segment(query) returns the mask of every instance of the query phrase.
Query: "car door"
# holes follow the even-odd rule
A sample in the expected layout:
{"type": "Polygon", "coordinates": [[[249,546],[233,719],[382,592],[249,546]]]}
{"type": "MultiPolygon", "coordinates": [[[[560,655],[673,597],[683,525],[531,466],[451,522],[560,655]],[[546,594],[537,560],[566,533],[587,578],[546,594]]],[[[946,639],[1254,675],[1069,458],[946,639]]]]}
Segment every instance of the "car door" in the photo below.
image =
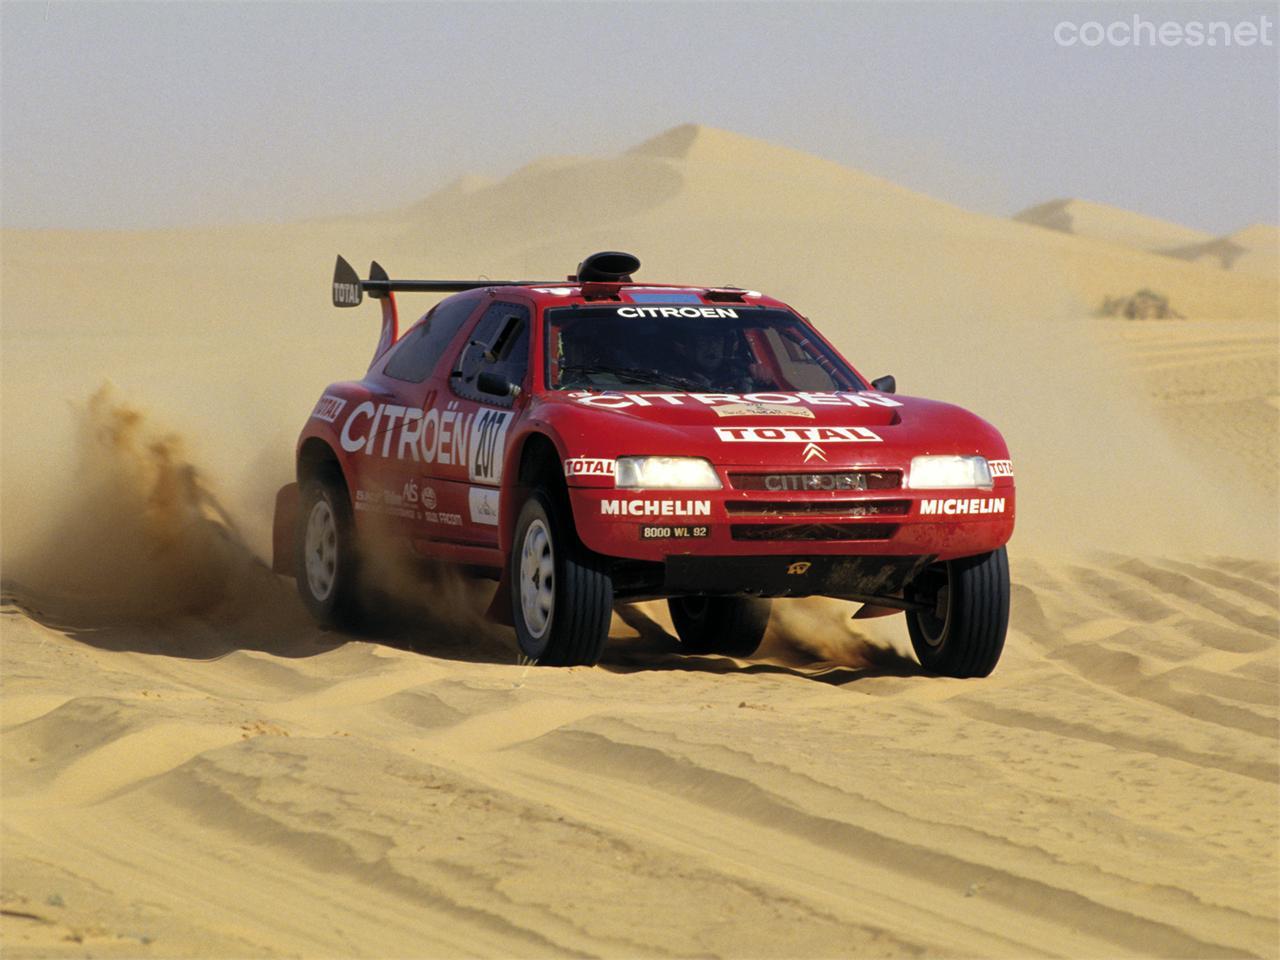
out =
{"type": "Polygon", "coordinates": [[[525,400],[531,318],[531,306],[505,298],[490,304],[455,350],[446,385],[436,399],[438,428],[429,422],[423,430],[438,429],[439,443],[434,456],[423,462],[428,482],[439,500],[441,510],[460,515],[463,523],[449,539],[480,546],[497,546],[499,507],[506,442],[512,421],[525,400]],[[502,396],[480,390],[482,374],[500,378],[515,389],[502,396]]]}
{"type": "Polygon", "coordinates": [[[393,518],[397,528],[415,539],[436,537],[458,529],[462,523],[461,513],[441,509],[429,480],[432,460],[448,452],[450,444],[440,445],[441,394],[448,391],[448,375],[456,341],[478,312],[485,299],[478,294],[451,298],[438,305],[393,348],[376,379],[395,397],[395,405],[388,408],[386,419],[392,432],[374,445],[382,478],[366,495],[379,501],[370,507],[393,518]]]}

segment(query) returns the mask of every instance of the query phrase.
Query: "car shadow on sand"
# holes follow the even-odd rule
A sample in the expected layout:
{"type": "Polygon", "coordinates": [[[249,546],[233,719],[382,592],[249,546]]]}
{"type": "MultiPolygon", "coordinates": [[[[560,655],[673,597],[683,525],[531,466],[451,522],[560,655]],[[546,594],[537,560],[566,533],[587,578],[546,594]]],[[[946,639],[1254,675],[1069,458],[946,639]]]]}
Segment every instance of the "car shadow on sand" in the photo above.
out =
{"type": "MultiPolygon", "coordinates": [[[[154,617],[138,617],[136,611],[115,609],[109,598],[53,594],[6,581],[0,594],[3,606],[71,639],[102,650],[211,661],[239,651],[254,651],[291,659],[321,655],[354,642],[367,642],[457,663],[525,665],[511,630],[483,618],[493,585],[477,583],[450,594],[448,604],[432,602],[430,592],[398,597],[382,597],[377,612],[360,631],[326,630],[315,625],[300,602],[291,582],[261,569],[235,590],[234,602],[222,602],[203,609],[154,617]]],[[[616,675],[660,671],[789,676],[836,686],[873,677],[905,677],[926,675],[917,663],[888,647],[864,646],[852,652],[847,663],[817,660],[790,646],[766,641],[757,657],[747,661],[719,655],[690,655],[683,652],[678,639],[636,605],[618,604],[616,614],[636,635],[610,636],[598,667],[616,675]]]]}
{"type": "Polygon", "coordinates": [[[292,589],[263,568],[247,589],[242,583],[234,595],[211,604],[188,608],[157,603],[155,611],[141,610],[137,604],[121,605],[112,596],[34,588],[9,580],[0,585],[0,604],[8,614],[24,617],[44,628],[99,650],[211,661],[239,651],[254,651],[291,659],[314,656],[340,647],[353,638],[321,630],[309,619],[292,589]]]}
{"type": "Polygon", "coordinates": [[[757,658],[749,660],[713,655],[690,655],[682,653],[679,641],[640,608],[630,605],[619,605],[614,612],[639,635],[629,638],[610,638],[599,666],[615,673],[671,670],[725,674],[759,674],[789,676],[831,685],[841,685],[875,677],[908,677],[928,675],[917,662],[889,647],[866,644],[851,653],[850,662],[842,663],[805,658],[800,651],[766,639],[757,658]]]}
{"type": "MultiPolygon", "coordinates": [[[[821,661],[789,644],[766,640],[758,656],[749,660],[717,655],[690,655],[682,651],[679,640],[638,606],[618,603],[614,613],[635,635],[612,633],[597,667],[612,673],[623,674],[663,671],[788,676],[835,686],[875,677],[908,677],[928,675],[916,661],[891,648],[867,643],[849,651],[844,662],[821,661]]],[[[362,633],[341,635],[353,640],[365,640],[439,659],[460,662],[526,666],[511,629],[486,620],[483,615],[492,596],[493,584],[474,581],[464,589],[448,591],[450,603],[443,606],[419,594],[415,597],[385,598],[380,615],[362,633]]]]}

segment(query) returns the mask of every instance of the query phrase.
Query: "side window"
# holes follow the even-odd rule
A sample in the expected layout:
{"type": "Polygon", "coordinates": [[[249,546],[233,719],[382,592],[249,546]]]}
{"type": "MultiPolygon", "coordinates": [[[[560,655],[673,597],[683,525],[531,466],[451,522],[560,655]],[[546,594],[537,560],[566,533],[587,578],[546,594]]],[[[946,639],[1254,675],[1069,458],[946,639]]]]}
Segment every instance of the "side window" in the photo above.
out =
{"type": "Polygon", "coordinates": [[[509,405],[512,399],[481,393],[477,388],[476,381],[480,373],[487,372],[495,374],[514,384],[522,384],[527,370],[530,334],[530,312],[523,304],[493,303],[485,312],[473,330],[468,343],[458,356],[451,377],[455,391],[463,396],[498,405],[509,405]]]}
{"type": "Polygon", "coordinates": [[[432,310],[424,321],[412,331],[396,346],[383,371],[386,376],[408,382],[421,383],[434,371],[443,352],[478,303],[474,297],[445,300],[432,310]]]}

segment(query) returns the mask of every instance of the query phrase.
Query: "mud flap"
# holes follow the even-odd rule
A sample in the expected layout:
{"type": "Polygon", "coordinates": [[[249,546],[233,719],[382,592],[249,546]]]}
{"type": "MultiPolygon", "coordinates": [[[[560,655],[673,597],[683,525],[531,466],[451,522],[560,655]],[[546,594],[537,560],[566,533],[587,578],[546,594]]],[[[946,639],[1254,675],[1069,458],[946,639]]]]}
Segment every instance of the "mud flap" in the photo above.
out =
{"type": "Polygon", "coordinates": [[[485,618],[491,622],[510,627],[514,626],[511,604],[512,604],[511,589],[508,574],[504,571],[493,597],[485,613],[485,618]]]}
{"type": "Polygon", "coordinates": [[[295,574],[295,543],[299,497],[299,487],[297,483],[290,483],[279,490],[276,495],[273,522],[272,553],[272,571],[292,578],[295,574]]]}

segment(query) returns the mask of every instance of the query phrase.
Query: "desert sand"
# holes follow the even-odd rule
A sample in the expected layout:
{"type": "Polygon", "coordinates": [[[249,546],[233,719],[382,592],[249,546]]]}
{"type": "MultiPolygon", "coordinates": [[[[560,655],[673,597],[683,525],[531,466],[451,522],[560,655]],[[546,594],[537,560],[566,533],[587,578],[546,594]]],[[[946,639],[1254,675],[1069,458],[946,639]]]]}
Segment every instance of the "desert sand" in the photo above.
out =
{"type": "MultiPolygon", "coordinates": [[[[1250,269],[1160,251],[1214,238],[1097,204],[1069,204],[1092,231],[978,215],[829,161],[711,128],[684,126],[611,157],[544,159],[496,181],[471,176],[405,208],[308,223],[130,233],[7,231],[3,234],[3,602],[0,643],[0,943],[6,956],[840,956],[863,955],[1266,957],[1280,954],[1280,566],[1277,562],[1278,288],[1273,226],[1241,231],[1250,269]],[[1019,484],[1012,625],[1003,661],[989,680],[952,682],[919,673],[900,618],[852,622],[853,605],[823,600],[778,602],[766,645],[753,660],[679,656],[661,603],[619,608],[602,665],[561,670],[519,664],[511,632],[481,621],[489,587],[445,578],[404,598],[398,620],[374,637],[324,633],[309,623],[289,583],[266,570],[272,495],[291,476],[293,439],[323,385],[362,374],[378,333],[375,307],[336,312],[327,304],[334,253],[383,263],[396,276],[560,277],[596,248],[637,252],[645,279],[744,284],[786,298],[817,323],[867,376],[895,373],[900,390],[960,402],[996,423],[1009,439],[1019,484]],[[1187,319],[1137,322],[1095,316],[1103,299],[1156,289],[1187,319]]],[[[406,315],[431,305],[402,298],[406,315]]]]}

